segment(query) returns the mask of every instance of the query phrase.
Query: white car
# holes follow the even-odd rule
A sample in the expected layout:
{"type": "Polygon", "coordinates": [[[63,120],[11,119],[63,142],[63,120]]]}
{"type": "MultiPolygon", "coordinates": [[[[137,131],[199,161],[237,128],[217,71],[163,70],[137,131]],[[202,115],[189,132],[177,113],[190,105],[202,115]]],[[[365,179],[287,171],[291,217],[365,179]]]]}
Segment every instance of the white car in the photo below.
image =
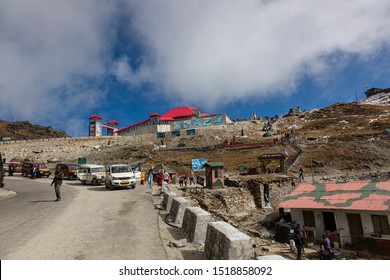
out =
{"type": "Polygon", "coordinates": [[[136,182],[135,175],[132,169],[129,165],[125,164],[114,164],[112,165],[108,165],[106,168],[105,186],[110,189],[112,190],[119,187],[126,187],[126,188],[130,187],[134,189],[136,186],[136,182]]]}
{"type": "Polygon", "coordinates": [[[77,178],[80,180],[82,184],[91,183],[94,185],[98,185],[104,182],[105,174],[105,167],[101,165],[89,164],[84,164],[86,165],[81,165],[77,172],[77,178]]]}

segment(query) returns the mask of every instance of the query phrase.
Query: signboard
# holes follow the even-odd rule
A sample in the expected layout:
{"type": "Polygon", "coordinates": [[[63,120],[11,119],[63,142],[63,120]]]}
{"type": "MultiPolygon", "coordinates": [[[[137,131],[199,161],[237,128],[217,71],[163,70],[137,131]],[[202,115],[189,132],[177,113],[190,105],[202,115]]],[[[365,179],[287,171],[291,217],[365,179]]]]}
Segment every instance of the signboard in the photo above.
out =
{"type": "Polygon", "coordinates": [[[187,121],[183,121],[183,128],[185,129],[189,129],[191,126],[191,120],[185,120],[187,121]]]}
{"type": "Polygon", "coordinates": [[[173,128],[174,130],[178,130],[181,129],[181,122],[179,121],[175,121],[177,122],[173,122],[173,128]]]}
{"type": "Polygon", "coordinates": [[[205,179],[204,178],[200,176],[196,176],[196,183],[199,185],[204,186],[204,183],[205,179]]]}
{"type": "Polygon", "coordinates": [[[202,125],[202,123],[200,119],[195,119],[194,122],[194,127],[201,127],[202,125]]]}
{"type": "Polygon", "coordinates": [[[223,121],[222,116],[215,116],[214,119],[214,124],[219,125],[223,123],[223,121]]]}
{"type": "Polygon", "coordinates": [[[102,136],[102,127],[101,123],[97,122],[96,123],[96,136],[102,136]]]}
{"type": "Polygon", "coordinates": [[[79,157],[78,160],[78,164],[86,164],[86,158],[84,157],[79,157]]]}
{"type": "Polygon", "coordinates": [[[203,122],[204,120],[204,126],[211,126],[212,125],[211,120],[211,118],[204,118],[203,122]]]}
{"type": "Polygon", "coordinates": [[[195,171],[201,171],[205,170],[204,164],[205,165],[207,163],[207,159],[192,159],[192,170],[195,171]]]}

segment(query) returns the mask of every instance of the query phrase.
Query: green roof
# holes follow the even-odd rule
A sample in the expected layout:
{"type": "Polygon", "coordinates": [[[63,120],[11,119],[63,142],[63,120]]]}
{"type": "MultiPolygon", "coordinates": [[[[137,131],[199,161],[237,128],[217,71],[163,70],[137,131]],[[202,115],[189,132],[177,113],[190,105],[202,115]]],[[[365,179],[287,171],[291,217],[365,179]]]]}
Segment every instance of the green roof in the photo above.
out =
{"type": "Polygon", "coordinates": [[[217,167],[222,167],[224,166],[223,162],[208,162],[204,165],[206,166],[217,167]]]}

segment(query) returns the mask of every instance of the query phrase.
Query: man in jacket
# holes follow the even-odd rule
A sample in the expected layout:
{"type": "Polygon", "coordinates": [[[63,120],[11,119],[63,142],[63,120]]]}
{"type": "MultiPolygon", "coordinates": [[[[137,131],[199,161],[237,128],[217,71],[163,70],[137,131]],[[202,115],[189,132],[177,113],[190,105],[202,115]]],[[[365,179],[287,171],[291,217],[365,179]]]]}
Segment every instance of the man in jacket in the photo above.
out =
{"type": "Polygon", "coordinates": [[[61,196],[60,189],[62,184],[63,176],[63,172],[62,170],[58,165],[57,168],[56,167],[54,178],[51,184],[52,186],[54,183],[55,188],[56,200],[57,202],[61,200],[61,196]]]}

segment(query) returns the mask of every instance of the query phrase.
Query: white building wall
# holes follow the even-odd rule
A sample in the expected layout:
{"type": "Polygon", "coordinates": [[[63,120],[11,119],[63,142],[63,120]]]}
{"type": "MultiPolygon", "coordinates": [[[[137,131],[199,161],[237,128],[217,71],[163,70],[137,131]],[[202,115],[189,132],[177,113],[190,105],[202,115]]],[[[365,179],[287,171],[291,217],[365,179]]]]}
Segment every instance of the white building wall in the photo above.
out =
{"type": "MultiPolygon", "coordinates": [[[[339,232],[341,245],[351,244],[351,234],[349,228],[347,217],[347,214],[360,214],[363,228],[363,234],[368,237],[374,232],[371,215],[386,215],[390,225],[390,211],[364,211],[342,210],[334,211],[337,231],[339,232]]],[[[291,214],[292,220],[304,226],[304,223],[302,211],[313,211],[315,219],[315,227],[310,227],[305,225],[305,229],[314,231],[315,233],[316,240],[320,242],[322,239],[322,235],[325,231],[323,217],[322,212],[328,212],[333,211],[328,209],[319,210],[307,209],[291,209],[291,214]]]]}
{"type": "Polygon", "coordinates": [[[167,124],[160,124],[158,125],[157,126],[157,132],[170,132],[171,130],[171,125],[167,124]]]}

